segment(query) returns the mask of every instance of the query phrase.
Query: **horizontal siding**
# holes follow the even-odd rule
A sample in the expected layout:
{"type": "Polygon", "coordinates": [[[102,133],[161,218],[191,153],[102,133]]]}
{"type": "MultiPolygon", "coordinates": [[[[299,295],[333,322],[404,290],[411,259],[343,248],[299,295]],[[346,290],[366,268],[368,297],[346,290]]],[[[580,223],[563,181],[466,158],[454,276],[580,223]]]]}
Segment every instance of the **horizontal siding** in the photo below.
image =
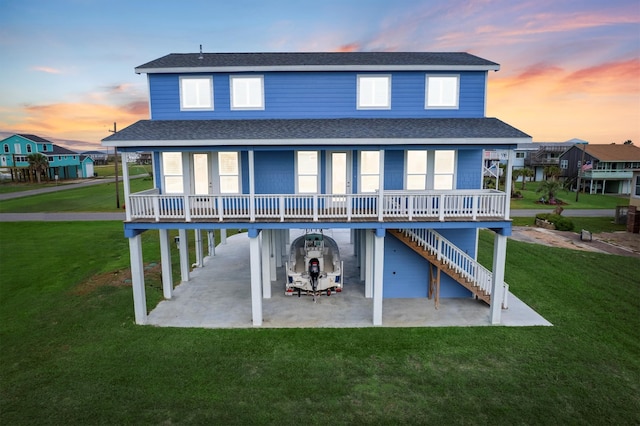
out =
{"type": "Polygon", "coordinates": [[[482,149],[470,149],[468,150],[458,150],[457,157],[457,165],[456,170],[457,176],[456,189],[482,189],[482,176],[483,158],[482,149]]]}
{"type": "Polygon", "coordinates": [[[295,193],[295,176],[294,155],[292,150],[288,152],[258,152],[254,153],[255,189],[256,194],[291,194],[295,193]]]}
{"type": "MultiPolygon", "coordinates": [[[[149,74],[152,119],[245,119],[268,118],[328,118],[351,117],[376,118],[380,117],[395,118],[403,117],[412,118],[436,118],[455,117],[460,118],[483,117],[485,101],[484,72],[460,72],[460,102],[459,109],[425,110],[425,72],[400,72],[392,73],[392,97],[390,110],[358,110],[356,106],[357,75],[364,73],[346,72],[303,72],[264,73],[265,95],[265,109],[258,111],[230,111],[230,98],[229,74],[221,73],[213,74],[214,96],[214,111],[180,111],[179,88],[179,74],[149,74]]],[[[437,74],[430,71],[429,75],[437,74]]]]}

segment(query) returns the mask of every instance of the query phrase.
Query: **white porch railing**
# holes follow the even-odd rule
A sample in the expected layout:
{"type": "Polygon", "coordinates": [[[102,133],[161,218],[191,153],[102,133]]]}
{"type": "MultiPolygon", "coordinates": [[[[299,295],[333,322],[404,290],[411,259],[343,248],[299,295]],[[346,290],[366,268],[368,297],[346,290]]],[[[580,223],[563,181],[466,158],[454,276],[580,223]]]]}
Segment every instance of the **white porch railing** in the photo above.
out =
{"type": "MultiPolygon", "coordinates": [[[[428,229],[403,229],[402,231],[415,242],[446,265],[452,268],[464,278],[476,285],[487,294],[491,296],[493,274],[467,254],[434,230],[428,229]]],[[[508,291],[509,287],[507,283],[503,283],[503,300],[502,307],[507,310],[508,304],[508,291]]]]}
{"type": "Polygon", "coordinates": [[[189,222],[193,220],[239,220],[243,221],[270,220],[283,222],[289,220],[313,221],[328,220],[401,220],[444,221],[448,219],[459,219],[476,220],[484,218],[505,219],[507,196],[503,192],[492,190],[428,191],[421,192],[387,191],[382,194],[350,194],[346,195],[326,194],[261,194],[253,195],[243,194],[225,195],[160,194],[155,189],[130,195],[127,205],[132,220],[183,220],[189,222]]]}

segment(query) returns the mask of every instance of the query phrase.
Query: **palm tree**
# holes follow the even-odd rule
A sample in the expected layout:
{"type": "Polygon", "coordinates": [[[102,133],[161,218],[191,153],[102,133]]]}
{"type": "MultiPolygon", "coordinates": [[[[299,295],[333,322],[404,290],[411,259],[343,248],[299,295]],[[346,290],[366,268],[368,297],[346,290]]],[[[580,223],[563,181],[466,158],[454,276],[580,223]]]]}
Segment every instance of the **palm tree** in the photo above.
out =
{"type": "Polygon", "coordinates": [[[558,166],[552,165],[544,167],[544,173],[547,179],[551,178],[552,180],[557,181],[560,174],[561,174],[561,170],[558,166]]]}
{"type": "Polygon", "coordinates": [[[556,180],[547,180],[542,182],[536,191],[538,193],[542,193],[543,198],[548,202],[555,205],[555,195],[563,188],[560,182],[556,180]]]}
{"type": "Polygon", "coordinates": [[[47,172],[49,165],[47,157],[42,154],[38,153],[34,153],[27,156],[27,159],[29,163],[29,170],[36,175],[37,181],[39,184],[41,181],[41,174],[47,172]]]}
{"type": "Polygon", "coordinates": [[[522,177],[522,184],[521,189],[525,191],[526,180],[534,176],[534,171],[530,168],[522,168],[520,172],[520,176],[522,177]]]}

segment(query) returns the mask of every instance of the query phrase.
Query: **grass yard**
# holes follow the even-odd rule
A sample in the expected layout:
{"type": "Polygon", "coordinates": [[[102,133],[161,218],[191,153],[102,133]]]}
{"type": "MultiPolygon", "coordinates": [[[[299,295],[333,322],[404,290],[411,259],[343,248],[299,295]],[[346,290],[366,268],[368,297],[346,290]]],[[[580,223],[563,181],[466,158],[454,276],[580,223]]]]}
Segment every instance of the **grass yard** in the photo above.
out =
{"type": "MultiPolygon", "coordinates": [[[[563,215],[566,216],[574,223],[574,232],[578,234],[582,228],[594,233],[625,231],[627,226],[624,224],[616,224],[613,217],[571,217],[569,212],[563,215]]],[[[512,219],[512,226],[534,226],[535,222],[535,217],[516,217],[512,219]]]]}
{"type": "MultiPolygon", "coordinates": [[[[98,177],[115,177],[115,165],[112,163],[105,165],[94,165],[94,172],[97,173],[98,177]]],[[[152,165],[141,165],[130,163],[128,163],[129,172],[129,176],[132,176],[144,174],[149,174],[152,170],[152,165]]],[[[118,175],[122,177],[122,165],[119,161],[118,166],[118,175]]]]}
{"type": "MultiPolygon", "coordinates": [[[[512,291],[553,323],[555,327],[506,327],[235,330],[169,329],[133,325],[132,291],[114,272],[128,266],[128,250],[121,223],[0,223],[0,424],[274,424],[640,424],[640,261],[636,259],[509,242],[506,277],[512,291]],[[114,278],[91,286],[96,276],[114,278]]],[[[144,233],[145,262],[157,262],[159,255],[156,233],[144,233]]],[[[491,263],[492,239],[488,232],[482,232],[480,243],[481,262],[491,263]]],[[[161,300],[160,282],[147,280],[149,307],[161,300]]]]}
{"type": "MultiPolygon", "coordinates": [[[[116,198],[115,183],[101,184],[71,189],[50,193],[2,201],[0,205],[0,213],[41,212],[99,212],[118,211],[116,204],[116,198]]],[[[131,192],[137,192],[152,188],[154,182],[149,178],[131,179],[131,192]]],[[[121,206],[125,204],[123,185],[120,181],[119,186],[121,206]]]]}
{"type": "MultiPolygon", "coordinates": [[[[575,201],[576,197],[576,192],[561,191],[555,196],[567,204],[561,205],[565,209],[614,209],[619,205],[629,205],[629,195],[623,196],[614,195],[610,194],[606,195],[598,194],[588,194],[580,193],[578,197],[578,202],[575,201]]],[[[522,182],[517,182],[514,189],[521,192],[523,198],[517,199],[511,199],[511,209],[540,209],[547,208],[553,211],[556,205],[540,204],[535,203],[540,199],[541,194],[536,192],[540,184],[539,182],[527,182],[525,191],[521,189],[522,182]]],[[[518,216],[515,211],[513,216],[518,216]]],[[[565,214],[567,217],[571,214],[565,214]]]]}

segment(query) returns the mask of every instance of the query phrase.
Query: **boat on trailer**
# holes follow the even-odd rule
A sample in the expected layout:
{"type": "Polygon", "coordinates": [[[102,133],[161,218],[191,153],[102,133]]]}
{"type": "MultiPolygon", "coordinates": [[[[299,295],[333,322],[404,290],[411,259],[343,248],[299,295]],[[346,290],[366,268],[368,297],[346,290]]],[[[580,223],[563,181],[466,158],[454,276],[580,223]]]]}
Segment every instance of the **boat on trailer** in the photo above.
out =
{"type": "Polygon", "coordinates": [[[291,296],[295,294],[299,296],[304,295],[312,295],[315,301],[316,296],[325,295],[329,296],[334,292],[341,292],[343,287],[343,263],[340,258],[338,246],[335,240],[321,233],[308,232],[304,235],[297,238],[291,243],[289,259],[286,264],[287,280],[285,287],[285,295],[291,296]]]}

